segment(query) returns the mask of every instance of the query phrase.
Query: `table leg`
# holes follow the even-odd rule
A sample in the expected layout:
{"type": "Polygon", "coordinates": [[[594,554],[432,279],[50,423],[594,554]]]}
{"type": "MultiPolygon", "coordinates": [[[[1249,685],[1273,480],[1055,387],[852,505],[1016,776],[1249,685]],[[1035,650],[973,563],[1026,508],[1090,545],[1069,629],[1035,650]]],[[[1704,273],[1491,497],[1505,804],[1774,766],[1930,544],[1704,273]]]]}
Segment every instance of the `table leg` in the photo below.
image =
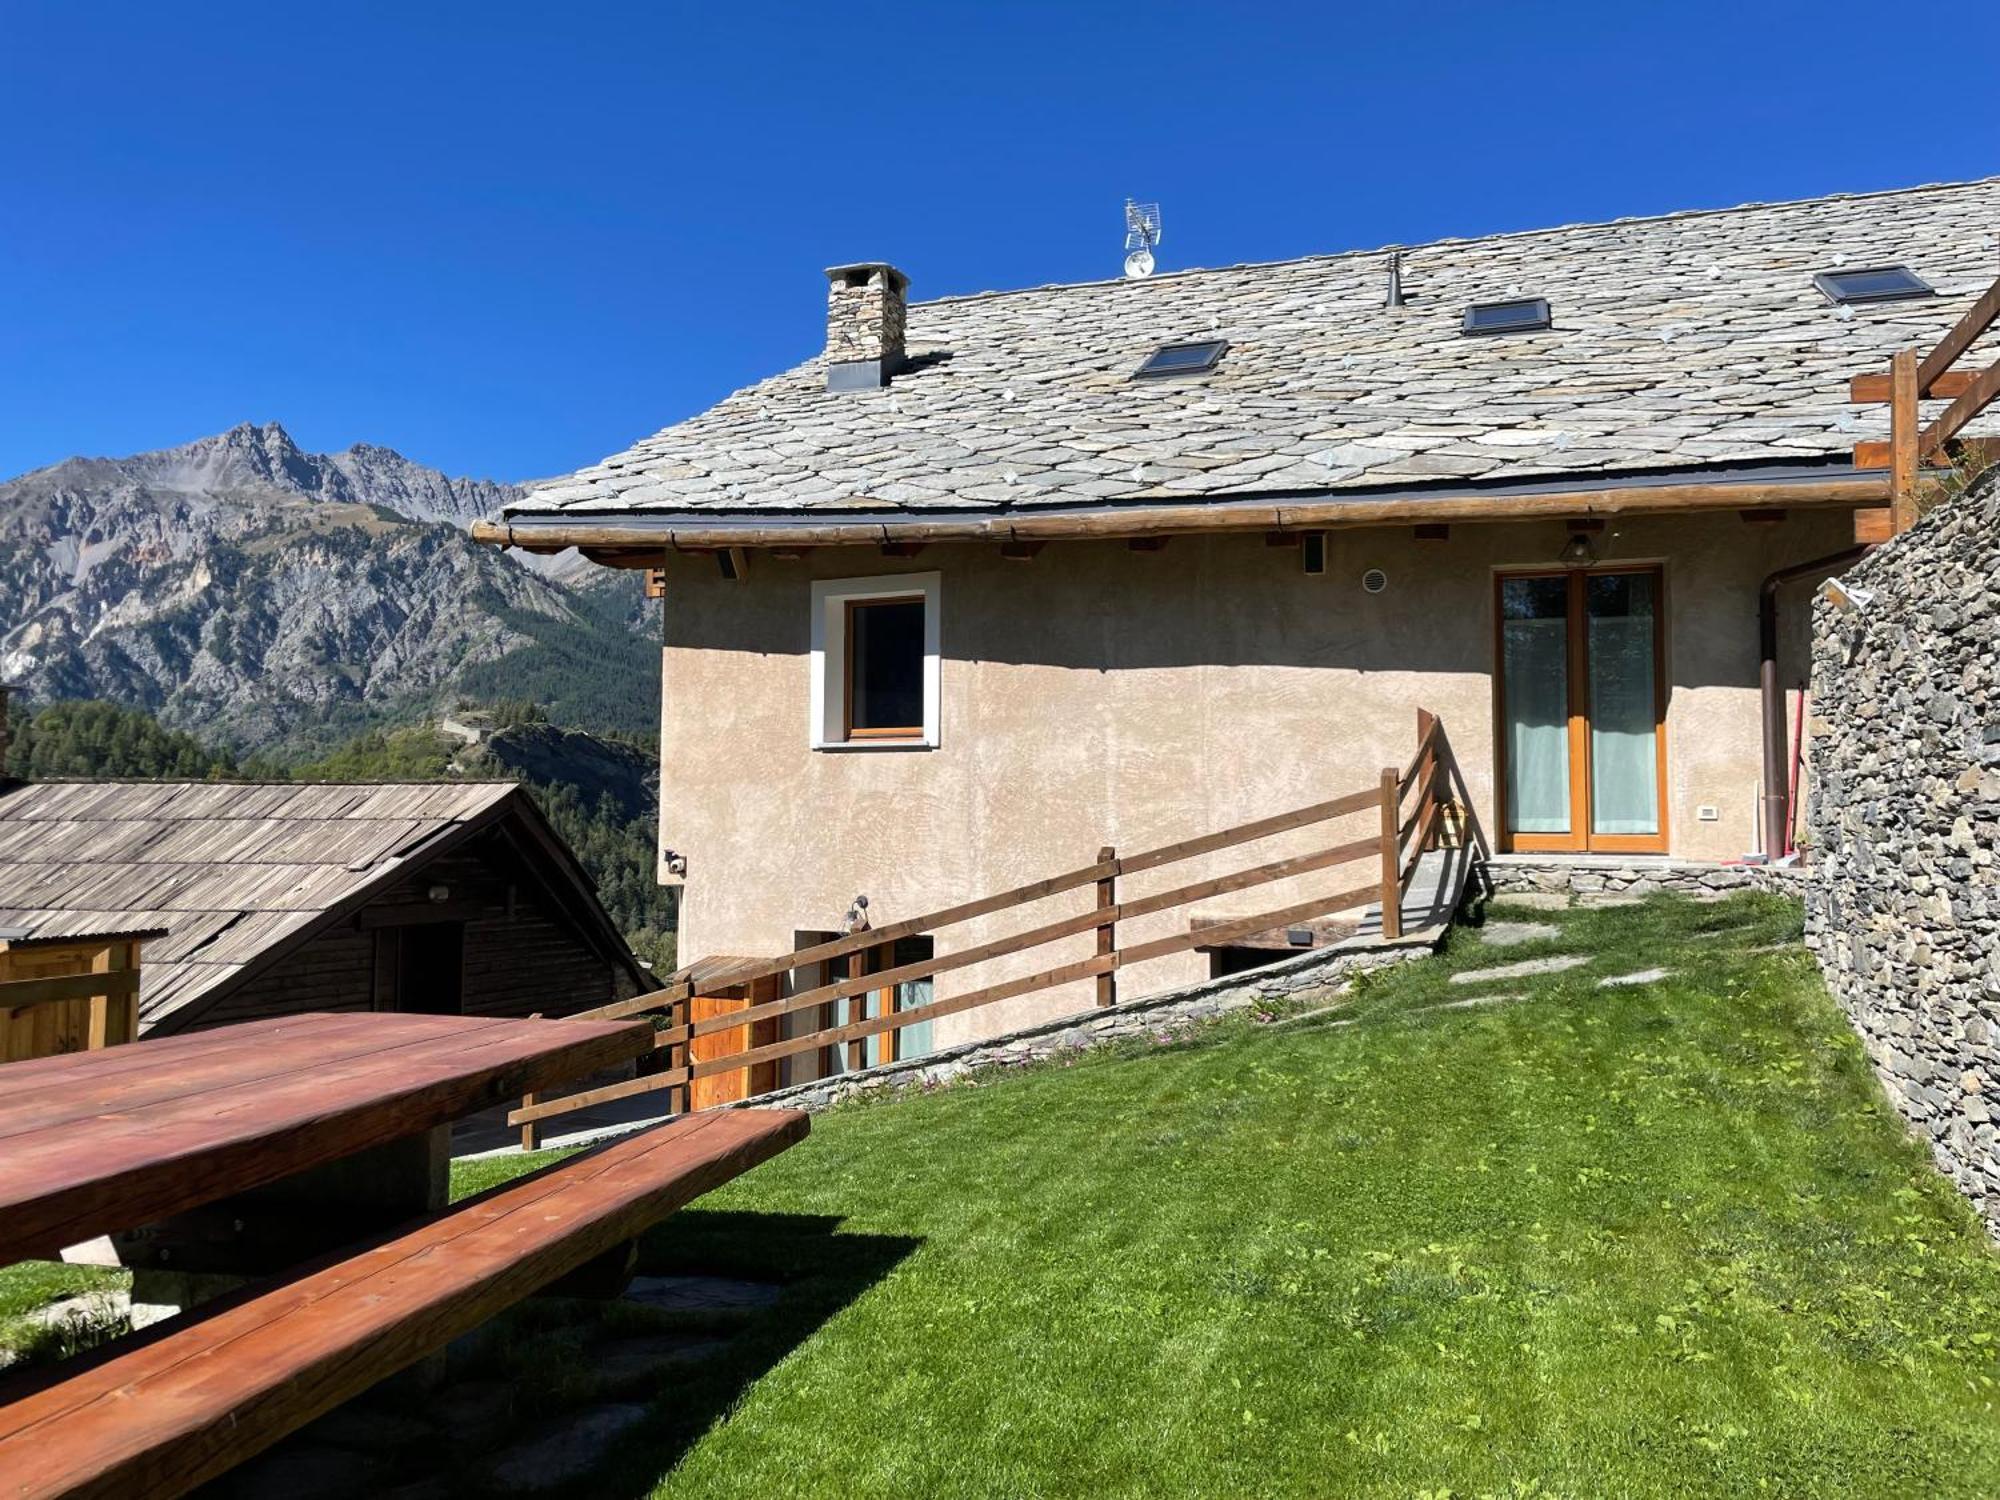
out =
{"type": "Polygon", "coordinates": [[[133,1326],[140,1327],[229,1291],[249,1278],[274,1274],[421,1215],[443,1210],[448,1198],[450,1128],[442,1125],[111,1238],[119,1261],[133,1270],[133,1326]]]}

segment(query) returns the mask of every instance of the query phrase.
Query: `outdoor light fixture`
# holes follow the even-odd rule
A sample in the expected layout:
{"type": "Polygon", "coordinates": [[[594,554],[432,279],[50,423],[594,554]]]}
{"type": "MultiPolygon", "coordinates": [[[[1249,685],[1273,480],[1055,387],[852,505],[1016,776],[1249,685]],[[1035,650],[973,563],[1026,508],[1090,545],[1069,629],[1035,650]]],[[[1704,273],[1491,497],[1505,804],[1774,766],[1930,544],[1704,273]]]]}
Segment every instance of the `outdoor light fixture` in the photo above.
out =
{"type": "Polygon", "coordinates": [[[1566,565],[1573,566],[1587,565],[1595,560],[1595,549],[1590,537],[1586,534],[1579,533],[1571,535],[1559,554],[1559,561],[1566,565]]]}

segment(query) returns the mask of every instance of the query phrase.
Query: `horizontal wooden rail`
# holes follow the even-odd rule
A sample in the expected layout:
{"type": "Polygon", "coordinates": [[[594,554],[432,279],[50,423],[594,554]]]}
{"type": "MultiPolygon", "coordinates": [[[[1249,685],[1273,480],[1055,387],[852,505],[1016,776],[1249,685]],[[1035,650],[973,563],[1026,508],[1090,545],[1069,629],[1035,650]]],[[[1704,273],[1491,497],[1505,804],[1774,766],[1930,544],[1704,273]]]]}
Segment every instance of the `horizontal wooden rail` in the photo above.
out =
{"type": "Polygon", "coordinates": [[[1926,468],[1965,460],[1982,465],[2000,461],[2000,443],[1990,438],[1960,439],[1961,432],[2000,397],[2000,361],[1979,372],[1954,371],[1951,367],[2000,319],[2000,278],[1996,280],[1929,353],[1920,357],[1916,350],[1902,350],[1892,356],[1888,374],[1867,373],[1850,379],[1849,400],[1858,403],[1887,401],[1890,408],[1891,439],[1856,443],[1853,457],[1856,468],[1888,468],[1890,508],[1886,524],[1856,516],[1856,540],[1878,542],[1910,528],[1919,516],[1919,488],[1926,468]],[[1921,425],[1920,402],[1946,398],[1950,403],[1927,428],[1921,425]]]}
{"type": "Polygon", "coordinates": [[[606,1018],[663,1010],[671,1013],[653,1043],[669,1055],[662,1070],[553,1099],[526,1100],[508,1116],[531,1144],[539,1122],[595,1105],[660,1091],[686,1090],[693,1082],[824,1049],[849,1048],[855,1061],[866,1039],[1059,986],[1097,978],[1102,997],[1119,969],[1385,901],[1384,934],[1396,937],[1402,897],[1438,827],[1455,768],[1441,721],[1422,714],[1417,747],[1406,770],[1385,769],[1379,786],[1119,858],[1106,849],[1097,861],[1021,886],[753,963],[730,964],[703,975],[699,964],[675,972],[661,988],[591,1013],[606,1018]],[[828,964],[895,942],[1093,886],[1098,898],[1090,908],[986,941],[870,973],[851,973],[804,990],[692,1020],[687,1006],[710,982],[747,998],[754,983],[828,964]],[[860,1017],[708,1058],[690,1057],[696,1039],[728,1033],[748,1037],[754,1025],[878,994],[892,994],[901,986],[1094,933],[1101,949],[1094,954],[904,1009],[860,1017]],[[1116,937],[1124,923],[1215,897],[1362,862],[1380,861],[1381,876],[1364,886],[1300,899],[1283,906],[1119,946],[1116,937]],[[1121,900],[1120,879],[1371,810],[1382,818],[1378,833],[1121,900]]]}
{"type": "Polygon", "coordinates": [[[1933,390],[1945,374],[2000,317],[2000,277],[1958,321],[1947,335],[1918,365],[1919,393],[1933,390]]]}
{"type": "Polygon", "coordinates": [[[1926,459],[1935,455],[2000,395],[2000,360],[1975,376],[1966,388],[1938,418],[1924,431],[1919,447],[1919,458],[1926,459]]]}
{"type": "MultiPolygon", "coordinates": [[[[1880,404],[1888,402],[1892,396],[1890,377],[1885,374],[1870,373],[1850,377],[1850,404],[1880,404]]],[[[1973,376],[1964,372],[1952,372],[1939,376],[1927,392],[1922,390],[1920,377],[1920,396],[1925,399],[1951,399],[1963,393],[1972,382],[1973,376]]]]}
{"type": "Polygon", "coordinates": [[[140,971],[120,969],[55,976],[37,977],[0,981],[0,1009],[93,998],[101,996],[122,997],[136,994],[140,984],[140,971]]]}

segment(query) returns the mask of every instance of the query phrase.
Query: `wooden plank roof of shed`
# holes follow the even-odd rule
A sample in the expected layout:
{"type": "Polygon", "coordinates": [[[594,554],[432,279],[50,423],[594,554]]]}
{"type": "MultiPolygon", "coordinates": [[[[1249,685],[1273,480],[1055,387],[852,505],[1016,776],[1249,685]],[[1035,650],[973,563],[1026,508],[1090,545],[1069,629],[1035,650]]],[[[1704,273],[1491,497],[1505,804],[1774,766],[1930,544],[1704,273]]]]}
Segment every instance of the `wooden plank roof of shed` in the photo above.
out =
{"type": "Polygon", "coordinates": [[[235,979],[280,945],[296,940],[451,836],[498,817],[509,798],[525,796],[514,783],[374,784],[54,782],[26,785],[0,795],[0,927],[20,929],[36,940],[165,930],[148,948],[142,974],[141,1023],[149,1027],[235,979]]]}

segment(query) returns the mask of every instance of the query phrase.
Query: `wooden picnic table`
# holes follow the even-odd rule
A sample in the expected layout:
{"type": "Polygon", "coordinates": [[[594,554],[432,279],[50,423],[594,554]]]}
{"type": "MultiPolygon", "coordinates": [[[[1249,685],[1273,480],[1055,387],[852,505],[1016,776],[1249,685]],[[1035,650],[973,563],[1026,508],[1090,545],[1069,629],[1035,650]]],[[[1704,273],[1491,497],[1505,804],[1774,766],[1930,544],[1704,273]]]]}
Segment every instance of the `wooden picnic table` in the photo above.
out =
{"type": "Polygon", "coordinates": [[[805,1138],[808,1118],[798,1111],[734,1110],[685,1117],[549,1165],[447,1207],[441,1192],[450,1119],[651,1052],[652,1022],[503,1019],[373,1012],[281,1018],[99,1051],[0,1066],[0,1263],[46,1254],[102,1233],[147,1225],[133,1245],[135,1312],[142,1278],[190,1284],[164,1302],[185,1316],[0,1383],[0,1494],[11,1500],[164,1500],[187,1493],[390,1375],[428,1359],[496,1313],[534,1295],[616,1295],[634,1265],[638,1235],[685,1204],[805,1138]]]}
{"type": "Polygon", "coordinates": [[[652,1023],[539,1020],[369,1012],[293,1016],[0,1066],[0,1264],[49,1256],[96,1236],[147,1225],[412,1138],[440,1140],[450,1121],[509,1099],[639,1057],[652,1049],[652,1023]]]}

